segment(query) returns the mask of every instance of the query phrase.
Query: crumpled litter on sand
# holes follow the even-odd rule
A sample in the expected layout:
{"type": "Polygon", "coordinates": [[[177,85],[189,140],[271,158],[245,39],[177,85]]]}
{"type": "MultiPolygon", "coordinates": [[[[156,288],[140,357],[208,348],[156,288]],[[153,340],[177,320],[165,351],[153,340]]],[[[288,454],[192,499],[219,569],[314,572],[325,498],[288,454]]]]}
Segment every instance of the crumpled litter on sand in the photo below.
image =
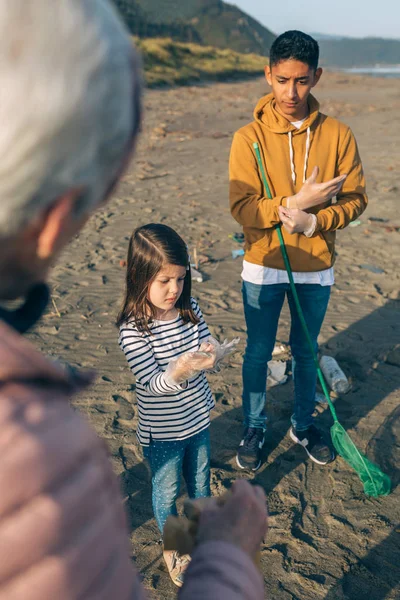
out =
{"type": "MultiPolygon", "coordinates": [[[[326,399],[324,394],[321,392],[316,392],[315,397],[315,402],[320,404],[327,405],[328,403],[326,399]]],[[[332,396],[330,396],[331,401],[334,402],[335,398],[332,396]]]]}
{"type": "Polygon", "coordinates": [[[243,233],[235,233],[237,232],[231,234],[230,233],[228,237],[234,241],[240,244],[244,243],[245,240],[244,235],[243,233]]]}
{"type": "Polygon", "coordinates": [[[285,344],[278,342],[277,341],[272,352],[272,356],[275,360],[278,356],[287,356],[291,353],[289,347],[285,344]]]}
{"type": "Polygon", "coordinates": [[[232,250],[232,258],[234,259],[239,257],[244,256],[245,253],[244,249],[239,249],[235,250],[232,250]]]}
{"type": "Polygon", "coordinates": [[[273,360],[268,362],[268,367],[267,388],[276,387],[274,386],[285,384],[288,378],[289,377],[285,374],[286,370],[286,361],[279,361],[273,360]]]}
{"type": "Polygon", "coordinates": [[[191,267],[191,280],[200,283],[204,282],[203,281],[203,276],[201,272],[196,269],[192,264],[191,267]]]}
{"type": "Polygon", "coordinates": [[[361,264],[360,267],[361,268],[369,271],[376,274],[381,274],[386,272],[381,268],[373,265],[367,264],[361,264]]]}
{"type": "Polygon", "coordinates": [[[385,223],[389,222],[389,219],[378,217],[368,217],[368,221],[371,222],[385,223]]]}

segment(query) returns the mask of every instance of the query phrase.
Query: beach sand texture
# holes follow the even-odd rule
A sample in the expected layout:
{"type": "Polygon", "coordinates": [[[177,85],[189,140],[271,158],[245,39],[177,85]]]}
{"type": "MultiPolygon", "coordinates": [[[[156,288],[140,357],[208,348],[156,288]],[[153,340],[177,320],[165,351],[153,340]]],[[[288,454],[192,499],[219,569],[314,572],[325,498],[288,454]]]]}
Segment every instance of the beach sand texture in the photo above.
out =
{"type": "MultiPolygon", "coordinates": [[[[352,382],[352,392],[336,400],[337,414],[359,447],[392,476],[394,490],[390,496],[372,500],[364,495],[358,476],[340,458],[324,469],[306,460],[302,450],[293,446],[288,436],[293,392],[292,382],[272,389],[268,397],[269,425],[263,466],[255,476],[236,471],[234,457],[241,434],[241,353],[244,349],[245,331],[240,288],[241,259],[232,260],[230,251],[241,247],[227,236],[240,230],[228,210],[228,155],[233,132],[252,119],[253,106],[268,89],[262,80],[147,91],[145,98],[144,128],[133,164],[111,202],[90,220],[84,231],[70,244],[52,275],[53,300],[43,321],[29,336],[44,352],[98,372],[96,384],[75,403],[109,445],[114,466],[123,487],[131,530],[132,552],[152,598],[167,600],[177,597],[163,562],[157,529],[152,515],[150,479],[134,435],[137,422],[133,377],[118,346],[114,321],[122,298],[125,270],[120,264],[126,257],[128,239],[134,227],[149,222],[169,223],[188,241],[192,254],[196,246],[205,282],[194,284],[193,294],[198,300],[212,332],[220,338],[241,336],[240,352],[233,356],[221,373],[209,377],[217,401],[211,426],[212,446],[212,493],[221,494],[236,477],[249,477],[265,488],[270,512],[270,531],[261,552],[267,598],[278,600],[393,600],[400,597],[399,491],[400,469],[400,347],[399,291],[400,229],[399,199],[400,189],[400,80],[327,73],[315,91],[324,111],[350,124],[356,136],[366,172],[370,204],[359,225],[338,233],[336,281],[320,341],[324,352],[334,355],[352,382]]],[[[289,327],[288,310],[285,306],[277,338],[287,343],[289,327]]],[[[320,420],[328,428],[332,422],[327,409],[319,406],[320,420]]]]}

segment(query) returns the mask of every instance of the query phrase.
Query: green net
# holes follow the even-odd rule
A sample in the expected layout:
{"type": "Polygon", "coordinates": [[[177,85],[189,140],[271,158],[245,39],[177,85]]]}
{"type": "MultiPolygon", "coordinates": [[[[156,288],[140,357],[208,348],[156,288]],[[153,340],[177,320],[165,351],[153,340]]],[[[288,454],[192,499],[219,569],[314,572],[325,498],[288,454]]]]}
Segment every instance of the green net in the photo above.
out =
{"type": "Polygon", "coordinates": [[[364,486],[364,490],[367,495],[375,497],[388,495],[391,490],[391,482],[390,478],[365,456],[360,452],[348,434],[339,422],[335,422],[331,428],[331,436],[334,447],[338,453],[357,473],[364,486]]]}
{"type": "MultiPolygon", "coordinates": [[[[381,471],[378,466],[369,461],[358,449],[348,434],[338,420],[335,409],[330,398],[329,391],[319,364],[303,313],[297,293],[290,264],[280,226],[279,224],[276,229],[286,270],[288,274],[291,289],[300,321],[305,335],[310,348],[317,371],[317,374],[334,421],[331,431],[332,442],[337,452],[357,473],[364,486],[364,490],[367,495],[375,497],[382,495],[388,495],[391,490],[391,479],[381,471]]],[[[272,198],[265,172],[258,144],[254,142],[253,146],[267,197],[272,198]]]]}

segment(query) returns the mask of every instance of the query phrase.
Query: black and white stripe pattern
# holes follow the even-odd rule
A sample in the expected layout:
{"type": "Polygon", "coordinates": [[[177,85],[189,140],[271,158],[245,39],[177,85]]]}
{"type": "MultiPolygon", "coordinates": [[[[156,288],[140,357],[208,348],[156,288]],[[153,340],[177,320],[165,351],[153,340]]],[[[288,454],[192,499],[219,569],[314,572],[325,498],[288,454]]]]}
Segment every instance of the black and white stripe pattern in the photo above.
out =
{"type": "Polygon", "coordinates": [[[137,435],[141,445],[148,446],[151,438],[163,441],[181,440],[196,434],[208,427],[210,421],[209,412],[214,406],[214,400],[204,372],[201,373],[187,382],[187,386],[172,385],[165,380],[165,372],[169,361],[189,351],[198,350],[200,344],[211,337],[197,302],[191,299],[193,309],[200,322],[196,325],[190,322],[185,324],[180,316],[171,321],[155,321],[151,327],[151,334],[139,332],[133,322],[126,323],[120,329],[119,343],[136,378],[136,392],[139,414],[139,424],[137,435]]]}

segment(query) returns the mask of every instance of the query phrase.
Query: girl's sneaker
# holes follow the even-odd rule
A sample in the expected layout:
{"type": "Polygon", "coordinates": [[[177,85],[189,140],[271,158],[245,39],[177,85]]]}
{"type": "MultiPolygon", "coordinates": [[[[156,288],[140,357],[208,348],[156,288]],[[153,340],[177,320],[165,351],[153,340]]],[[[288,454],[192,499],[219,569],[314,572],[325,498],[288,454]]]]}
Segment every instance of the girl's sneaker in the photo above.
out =
{"type": "Polygon", "coordinates": [[[240,443],[236,457],[236,461],[239,468],[253,471],[257,471],[261,465],[262,459],[262,449],[265,441],[264,430],[261,428],[254,428],[250,427],[245,430],[243,438],[240,443]]]}
{"type": "Polygon", "coordinates": [[[166,551],[164,550],[163,554],[164,560],[166,564],[171,578],[174,584],[179,587],[182,587],[186,570],[192,558],[188,555],[181,555],[176,551],[166,551]]]}

